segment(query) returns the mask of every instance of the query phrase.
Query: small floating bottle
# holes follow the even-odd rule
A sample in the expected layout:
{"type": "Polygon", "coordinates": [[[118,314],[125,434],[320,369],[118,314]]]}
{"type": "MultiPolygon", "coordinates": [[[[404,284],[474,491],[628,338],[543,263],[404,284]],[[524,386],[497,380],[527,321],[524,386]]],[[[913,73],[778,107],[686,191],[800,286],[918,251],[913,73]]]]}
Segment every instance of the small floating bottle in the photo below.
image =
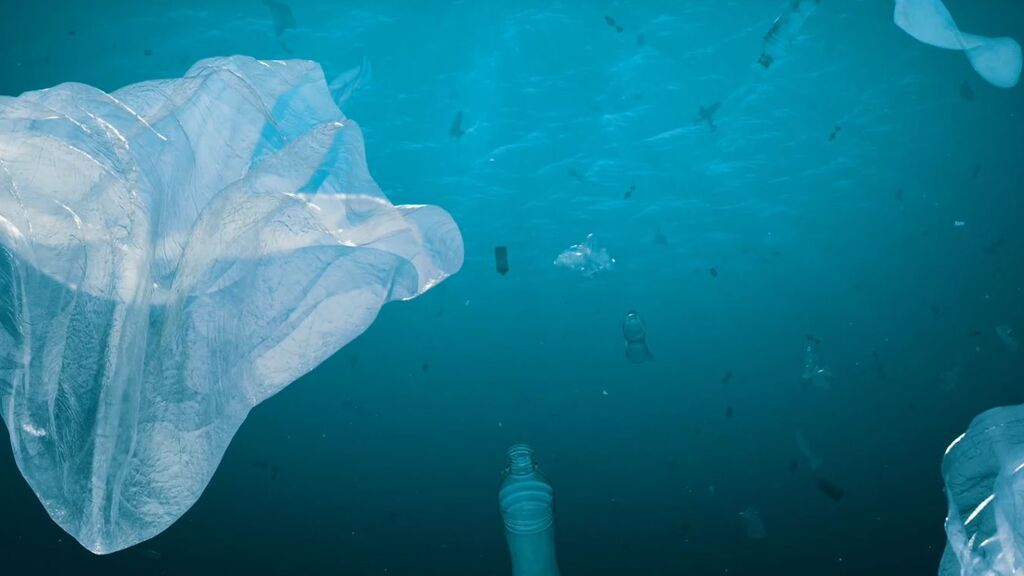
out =
{"type": "Polygon", "coordinates": [[[507,451],[508,463],[505,475],[499,489],[499,504],[511,558],[513,576],[559,576],[555,550],[553,512],[553,489],[539,470],[534,459],[532,448],[524,444],[515,444],[507,451]]]}
{"type": "Polygon", "coordinates": [[[644,323],[639,314],[636,310],[629,310],[623,322],[622,328],[625,341],[625,353],[628,360],[632,363],[637,364],[646,362],[653,359],[653,357],[646,343],[646,331],[644,323]]]}

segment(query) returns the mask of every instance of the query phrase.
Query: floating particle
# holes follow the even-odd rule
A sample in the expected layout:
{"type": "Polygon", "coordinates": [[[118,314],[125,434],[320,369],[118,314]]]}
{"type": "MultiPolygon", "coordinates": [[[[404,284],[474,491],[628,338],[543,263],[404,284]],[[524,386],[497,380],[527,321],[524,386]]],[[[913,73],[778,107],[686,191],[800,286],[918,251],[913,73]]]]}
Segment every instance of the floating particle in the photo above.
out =
{"type": "Polygon", "coordinates": [[[817,470],[821,467],[823,462],[822,458],[815,453],[811,448],[809,444],[800,431],[795,432],[795,438],[798,449],[811,470],[817,470]]]}
{"type": "Polygon", "coordinates": [[[766,534],[765,526],[761,518],[757,509],[753,508],[748,508],[738,515],[743,519],[745,525],[747,536],[751,539],[759,540],[765,538],[766,534]]]}
{"type": "Polygon", "coordinates": [[[713,279],[718,277],[718,272],[716,268],[714,267],[710,267],[709,269],[709,273],[713,279]]]}
{"type": "Polygon", "coordinates": [[[833,128],[833,129],[829,135],[828,140],[830,142],[835,141],[836,138],[838,134],[841,130],[841,126],[837,125],[833,128]]]}
{"type": "Polygon", "coordinates": [[[570,168],[567,172],[567,175],[578,182],[583,183],[588,183],[588,180],[574,168],[570,168]]]}
{"type": "Polygon", "coordinates": [[[715,131],[717,128],[714,119],[715,115],[721,105],[720,101],[707,106],[699,106],[698,114],[694,124],[706,123],[710,131],[715,131]]]}
{"type": "Polygon", "coordinates": [[[998,337],[1008,352],[1015,353],[1020,350],[1021,346],[1020,342],[1015,335],[1013,329],[1008,325],[1001,325],[994,328],[998,337]]]}
{"type": "Polygon", "coordinates": [[[668,247],[668,242],[667,238],[663,232],[659,228],[655,233],[654,240],[655,244],[668,247]]]}
{"type": "Polygon", "coordinates": [[[808,336],[808,343],[805,349],[805,364],[802,379],[807,382],[818,388],[826,390],[830,389],[835,377],[831,370],[823,365],[819,357],[817,349],[821,341],[808,336]]]}
{"type": "Polygon", "coordinates": [[[496,246],[494,250],[496,271],[503,276],[507,274],[509,270],[508,253],[506,246],[496,246]]]}
{"type": "Polygon", "coordinates": [[[721,380],[721,384],[728,384],[731,380],[733,378],[733,374],[731,371],[727,371],[722,377],[721,380]]]}
{"type": "Polygon", "coordinates": [[[1006,241],[1006,237],[1001,235],[996,238],[990,242],[986,244],[983,250],[986,255],[994,255],[998,253],[1004,245],[1006,241]]]}
{"type": "Polygon", "coordinates": [[[607,25],[615,29],[619,33],[623,32],[622,26],[618,25],[616,21],[611,17],[606,15],[604,18],[607,25]]]}
{"type": "Polygon", "coordinates": [[[274,23],[275,34],[279,37],[287,30],[296,28],[296,22],[290,7],[286,4],[272,0],[266,0],[265,2],[270,9],[272,18],[274,23]]]}
{"type": "Polygon", "coordinates": [[[734,413],[733,408],[732,406],[727,406],[725,414],[726,418],[730,419],[732,418],[734,413]]]}
{"type": "Polygon", "coordinates": [[[873,368],[877,378],[882,381],[887,381],[887,374],[883,364],[879,355],[876,350],[872,352],[873,362],[873,368]]]}
{"type": "Polygon", "coordinates": [[[145,49],[144,50],[144,56],[152,56],[153,52],[152,49],[147,48],[145,49]]]}
{"type": "Polygon", "coordinates": [[[967,102],[973,102],[975,99],[975,93],[970,84],[966,79],[960,86],[960,95],[962,99],[967,102]]]}
{"type": "Polygon", "coordinates": [[[821,0],[791,0],[788,4],[786,9],[774,22],[772,26],[766,34],[763,41],[763,51],[757,62],[766,69],[770,68],[785,52],[798,35],[805,22],[819,4],[821,0]]]}
{"type": "Polygon", "coordinates": [[[462,126],[463,116],[462,110],[458,111],[451,124],[449,132],[450,136],[457,139],[461,138],[465,133],[465,131],[462,126]]]}
{"type": "Polygon", "coordinates": [[[835,483],[824,477],[818,477],[815,482],[816,489],[834,502],[839,502],[845,497],[845,490],[835,483]]]}

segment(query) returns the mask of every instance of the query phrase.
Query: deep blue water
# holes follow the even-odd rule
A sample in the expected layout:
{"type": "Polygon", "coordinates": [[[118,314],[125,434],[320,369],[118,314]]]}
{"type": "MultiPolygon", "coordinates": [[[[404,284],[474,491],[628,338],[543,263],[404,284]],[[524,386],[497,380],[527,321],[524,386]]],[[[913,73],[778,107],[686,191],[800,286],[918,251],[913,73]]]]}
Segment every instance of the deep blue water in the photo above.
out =
{"type": "MultiPolygon", "coordinates": [[[[0,26],[0,94],[11,95],[74,80],[110,90],[139,80],[179,76],[200,57],[235,54],[318,60],[330,77],[368,60],[374,73],[344,109],[364,129],[371,173],[393,202],[438,204],[453,214],[466,240],[463,271],[416,300],[388,305],[367,333],[250,414],[198,505],[158,538],[112,556],[94,557],[52,523],[18,472],[6,442],[0,450],[0,574],[188,574],[505,575],[510,568],[495,497],[507,446],[530,442],[557,493],[558,558],[564,575],[934,575],[944,543],[945,502],[939,468],[943,451],[976,414],[990,407],[1024,402],[1024,357],[1004,347],[994,329],[1003,324],[1024,332],[1024,197],[1024,91],[992,88],[973,73],[963,55],[921,45],[893,25],[890,0],[825,0],[783,58],[767,71],[756,64],[764,34],[787,2],[780,0],[644,2],[288,2],[298,26],[277,37],[269,8],[261,2],[110,2],[4,2],[0,26]],[[612,271],[589,278],[551,264],[559,252],[593,232],[617,261],[612,271]],[[642,313],[654,361],[632,365],[623,355],[622,318],[632,308],[642,313]],[[827,390],[802,379],[809,334],[834,377],[827,390]],[[757,508],[767,537],[749,539],[741,511],[757,508]],[[837,503],[814,487],[820,474],[844,489],[837,503]],[[716,130],[695,122],[699,108],[717,102],[716,130]],[[496,245],[508,246],[510,272],[494,272],[496,245]],[[796,439],[799,435],[822,463],[813,473],[796,439]],[[466,134],[454,139],[449,128],[461,110],[466,134]]],[[[949,0],[947,5],[965,30],[1024,39],[1024,2],[949,0]]]]}

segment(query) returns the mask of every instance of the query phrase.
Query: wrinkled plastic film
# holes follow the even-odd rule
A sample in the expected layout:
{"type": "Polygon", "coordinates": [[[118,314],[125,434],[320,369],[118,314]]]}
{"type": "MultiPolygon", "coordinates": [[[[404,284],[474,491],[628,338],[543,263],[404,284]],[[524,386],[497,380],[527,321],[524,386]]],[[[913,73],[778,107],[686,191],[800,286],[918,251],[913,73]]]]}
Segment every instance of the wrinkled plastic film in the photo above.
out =
{"type": "Polygon", "coordinates": [[[368,174],[360,128],[341,114],[317,64],[305,61],[270,62],[236,57],[203,60],[180,79],[142,82],[108,94],[86,85],[70,84],[0,100],[0,350],[0,404],[19,468],[54,520],[96,554],[118,550],[154,536],[180,517],[204,491],[230,440],[250,409],[317,365],[367,328],[384,302],[418,296],[460,268],[463,255],[461,235],[447,212],[432,206],[393,206],[368,174]]]}

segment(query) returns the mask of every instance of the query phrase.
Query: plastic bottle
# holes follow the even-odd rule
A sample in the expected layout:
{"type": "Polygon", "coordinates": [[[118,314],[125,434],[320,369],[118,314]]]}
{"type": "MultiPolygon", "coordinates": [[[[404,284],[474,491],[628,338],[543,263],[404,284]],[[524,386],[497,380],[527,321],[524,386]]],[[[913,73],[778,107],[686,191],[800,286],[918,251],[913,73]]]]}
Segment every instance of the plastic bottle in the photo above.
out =
{"type": "Polygon", "coordinates": [[[507,451],[508,463],[504,478],[499,489],[499,505],[505,528],[511,559],[513,576],[559,576],[555,550],[553,512],[553,489],[536,465],[531,447],[524,444],[515,444],[507,451]]]}
{"type": "Polygon", "coordinates": [[[629,310],[623,322],[622,328],[625,341],[625,351],[627,359],[631,362],[637,364],[654,359],[646,343],[646,331],[644,323],[636,310],[629,310]]]}

